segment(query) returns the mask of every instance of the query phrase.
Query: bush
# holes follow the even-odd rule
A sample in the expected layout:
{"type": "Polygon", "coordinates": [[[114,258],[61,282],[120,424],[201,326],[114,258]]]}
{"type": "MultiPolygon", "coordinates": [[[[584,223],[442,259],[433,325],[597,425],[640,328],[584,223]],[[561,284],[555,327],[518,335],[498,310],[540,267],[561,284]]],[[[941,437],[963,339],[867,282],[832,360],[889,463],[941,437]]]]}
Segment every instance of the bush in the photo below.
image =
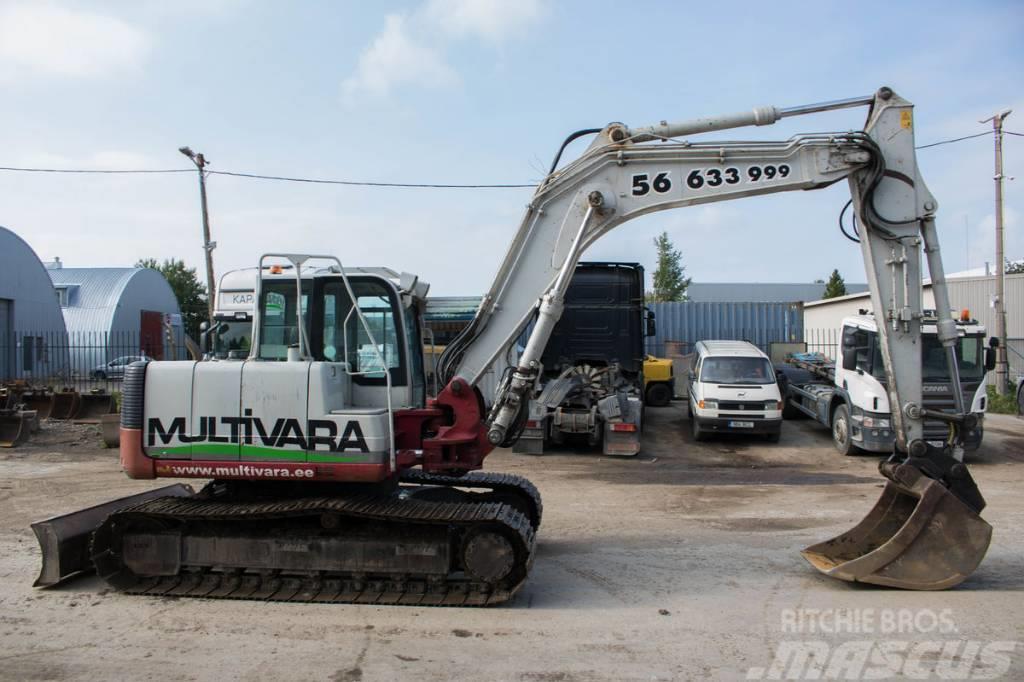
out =
{"type": "Polygon", "coordinates": [[[1008,395],[1001,395],[996,392],[996,387],[988,384],[987,388],[988,406],[987,411],[991,413],[1004,414],[1017,414],[1017,403],[1015,394],[1011,391],[1008,395]]]}

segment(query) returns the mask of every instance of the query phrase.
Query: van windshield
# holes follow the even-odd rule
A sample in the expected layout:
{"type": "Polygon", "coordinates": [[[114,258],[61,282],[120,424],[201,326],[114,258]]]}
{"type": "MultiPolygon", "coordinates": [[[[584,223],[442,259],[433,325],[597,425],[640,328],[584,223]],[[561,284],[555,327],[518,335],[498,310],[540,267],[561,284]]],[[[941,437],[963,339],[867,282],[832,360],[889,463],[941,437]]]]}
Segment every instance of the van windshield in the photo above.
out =
{"type": "Polygon", "coordinates": [[[768,384],[775,383],[776,379],[767,359],[755,357],[707,357],[703,362],[700,372],[700,382],[705,383],[728,384],[768,384]]]}

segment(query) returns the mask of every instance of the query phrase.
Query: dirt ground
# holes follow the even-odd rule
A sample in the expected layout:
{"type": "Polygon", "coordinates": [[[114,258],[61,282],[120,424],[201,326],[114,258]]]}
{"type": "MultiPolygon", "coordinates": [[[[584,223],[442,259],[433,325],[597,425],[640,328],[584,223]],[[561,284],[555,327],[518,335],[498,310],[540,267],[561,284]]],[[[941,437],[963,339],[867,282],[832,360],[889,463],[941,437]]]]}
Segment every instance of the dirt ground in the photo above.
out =
{"type": "Polygon", "coordinates": [[[817,669],[820,678],[869,675],[864,660],[839,660],[853,651],[871,652],[867,662],[904,677],[995,675],[1024,680],[1024,496],[1024,419],[990,415],[982,450],[971,458],[973,473],[989,503],[984,515],[996,530],[986,559],[969,581],[947,592],[908,592],[841,583],[818,574],[799,556],[799,549],[849,528],[871,507],[882,487],[875,456],[841,457],[832,449],[828,432],[807,421],[786,422],[781,444],[729,437],[693,444],[681,402],[649,412],[643,454],[628,460],[567,452],[534,457],[499,450],[488,459],[488,469],[528,475],[544,495],[545,513],[534,571],[512,604],[494,608],[435,608],[271,603],[121,596],[90,575],[49,591],[32,589],[40,555],[28,523],[154,486],[125,478],[118,469],[116,451],[102,449],[95,426],[49,426],[28,445],[0,453],[0,679],[376,680],[397,678],[498,680],[745,679],[814,676],[813,661],[786,659],[797,646],[813,646],[833,667],[817,669]]]}

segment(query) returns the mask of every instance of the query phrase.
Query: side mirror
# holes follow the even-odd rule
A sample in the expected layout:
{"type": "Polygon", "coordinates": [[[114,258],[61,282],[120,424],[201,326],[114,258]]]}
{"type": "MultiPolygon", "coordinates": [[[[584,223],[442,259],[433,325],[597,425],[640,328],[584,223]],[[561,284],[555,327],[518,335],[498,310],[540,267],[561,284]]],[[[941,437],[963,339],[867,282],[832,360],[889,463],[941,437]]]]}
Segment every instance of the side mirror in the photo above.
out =
{"type": "Polygon", "coordinates": [[[991,371],[995,369],[997,360],[997,351],[1000,346],[1000,341],[998,337],[990,337],[988,346],[985,350],[984,359],[984,366],[986,371],[991,371]]]}
{"type": "Polygon", "coordinates": [[[854,346],[847,346],[845,343],[842,348],[842,367],[845,369],[855,369],[856,365],[856,358],[857,348],[854,346]]]}
{"type": "Polygon", "coordinates": [[[656,318],[654,312],[649,309],[646,309],[645,328],[645,337],[654,337],[656,334],[656,318]]]}

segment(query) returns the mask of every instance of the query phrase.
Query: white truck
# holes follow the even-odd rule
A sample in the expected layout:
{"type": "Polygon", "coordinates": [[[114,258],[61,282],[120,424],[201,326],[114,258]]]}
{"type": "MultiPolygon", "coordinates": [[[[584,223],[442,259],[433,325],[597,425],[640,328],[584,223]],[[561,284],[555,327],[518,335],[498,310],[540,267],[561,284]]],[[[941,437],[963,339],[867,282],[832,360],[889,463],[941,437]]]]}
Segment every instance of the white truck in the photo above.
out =
{"type": "MultiPolygon", "coordinates": [[[[843,318],[842,325],[840,359],[836,362],[820,353],[793,353],[775,369],[783,397],[785,418],[810,417],[832,430],[834,444],[840,453],[849,455],[864,451],[888,454],[892,452],[895,439],[884,369],[879,348],[877,322],[871,314],[861,314],[843,318]]],[[[958,342],[955,346],[963,405],[976,418],[976,424],[963,432],[963,448],[968,451],[977,450],[982,439],[984,414],[987,407],[985,374],[994,367],[995,356],[991,349],[984,346],[985,328],[972,319],[961,318],[957,323],[958,342]]],[[[922,371],[923,404],[928,409],[955,412],[957,407],[956,395],[946,367],[944,349],[938,340],[934,312],[926,311],[922,323],[922,371]]],[[[948,423],[936,420],[925,420],[924,439],[936,445],[942,446],[949,438],[948,423]]]]}

